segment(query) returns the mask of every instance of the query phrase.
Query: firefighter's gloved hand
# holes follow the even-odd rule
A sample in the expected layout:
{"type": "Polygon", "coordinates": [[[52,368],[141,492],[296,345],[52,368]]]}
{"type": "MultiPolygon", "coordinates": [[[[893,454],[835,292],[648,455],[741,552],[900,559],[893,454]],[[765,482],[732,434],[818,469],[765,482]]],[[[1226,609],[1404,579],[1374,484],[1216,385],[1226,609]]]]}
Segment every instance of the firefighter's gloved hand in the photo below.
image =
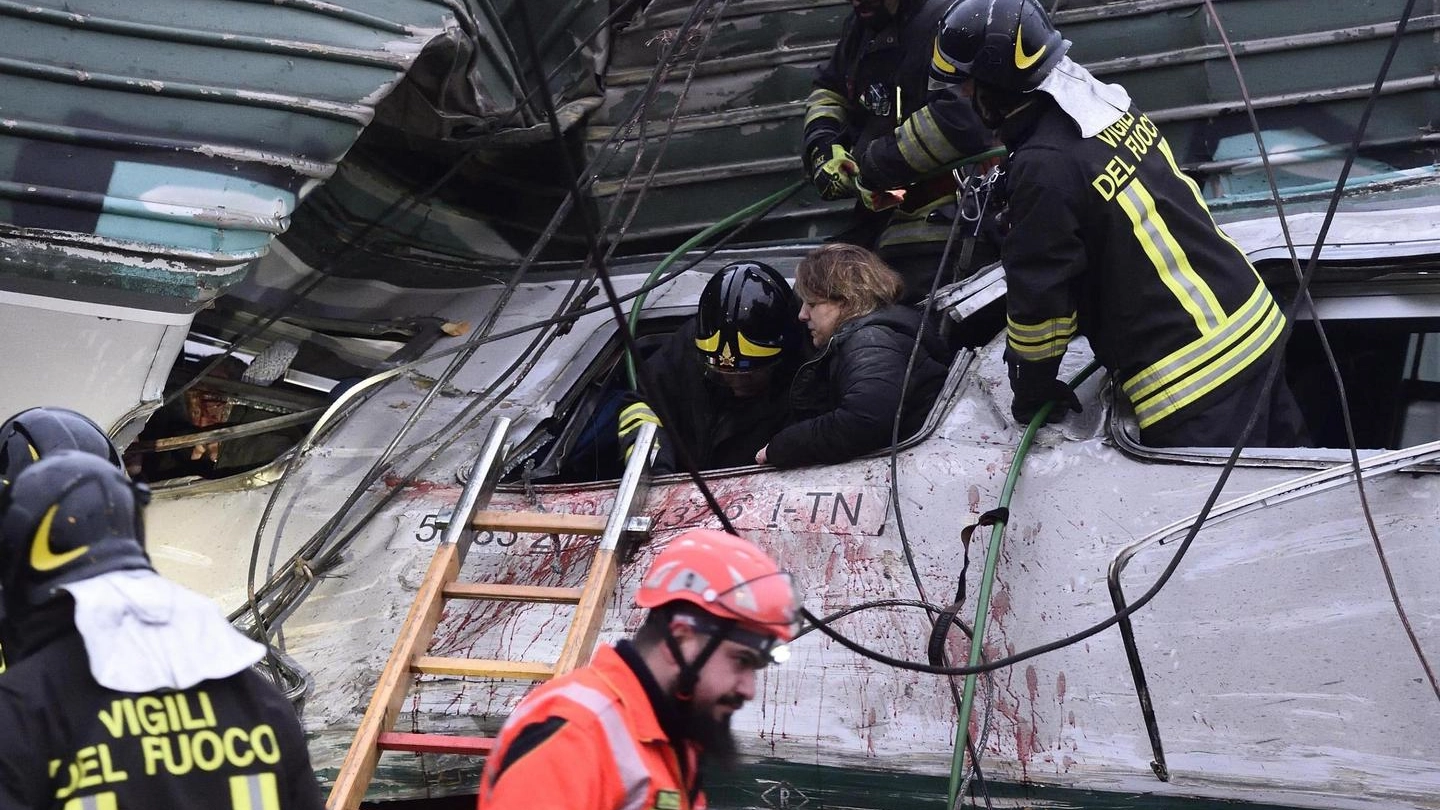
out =
{"type": "Polygon", "coordinates": [[[854,180],[855,194],[867,208],[873,211],[884,211],[895,207],[903,202],[905,195],[904,189],[874,191],[864,187],[858,175],[854,180]]]}
{"type": "MultiPolygon", "coordinates": [[[[661,422],[648,404],[643,401],[636,401],[621,410],[618,421],[618,434],[620,447],[625,461],[629,461],[639,429],[642,425],[647,423],[654,424],[657,428],[661,427],[661,422]]],[[[659,447],[659,440],[657,435],[656,446],[659,447]]]]}
{"type": "Polygon", "coordinates": [[[1061,422],[1069,412],[1082,413],[1083,408],[1073,389],[1053,376],[1052,366],[1058,366],[1058,360],[1053,364],[1042,364],[1048,368],[1036,368],[1032,365],[1013,361],[1009,363],[1009,374],[1013,396],[1011,407],[1012,417],[1021,425],[1028,425],[1047,402],[1055,402],[1047,417],[1049,423],[1061,422]]]}
{"type": "Polygon", "coordinates": [[[838,200],[855,195],[855,179],[859,172],[858,165],[846,149],[839,144],[830,144],[828,148],[818,147],[811,151],[809,158],[812,182],[822,199],[829,201],[838,200]]]}

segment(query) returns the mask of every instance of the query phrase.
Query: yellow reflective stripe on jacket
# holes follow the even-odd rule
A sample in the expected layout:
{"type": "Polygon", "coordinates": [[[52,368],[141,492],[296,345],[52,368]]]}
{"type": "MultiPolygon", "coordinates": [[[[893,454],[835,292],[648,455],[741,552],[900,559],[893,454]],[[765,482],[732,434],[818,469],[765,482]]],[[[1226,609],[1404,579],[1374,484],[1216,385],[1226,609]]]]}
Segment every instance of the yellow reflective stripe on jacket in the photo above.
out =
{"type": "Polygon", "coordinates": [[[1137,178],[1117,195],[1116,199],[1131,221],[1135,237],[1156,269],[1162,281],[1193,319],[1199,332],[1206,333],[1218,328],[1224,318],[1224,312],[1209,285],[1195,272],[1185,252],[1171,234],[1163,219],[1155,207],[1154,200],[1137,178]]]}
{"type": "Polygon", "coordinates": [[[277,779],[274,773],[260,773],[229,777],[232,805],[232,810],[281,810],[277,779]]]}
{"type": "Polygon", "coordinates": [[[660,426],[661,422],[646,402],[636,402],[623,409],[619,416],[619,427],[618,434],[623,437],[637,429],[643,424],[650,423],[660,426]]]}
{"type": "Polygon", "coordinates": [[[1063,356],[1071,339],[1077,332],[1077,312],[1068,316],[1046,320],[1036,324],[1021,324],[1007,317],[1007,346],[1016,356],[1027,361],[1041,361],[1063,356]]]}
{"type": "Polygon", "coordinates": [[[903,123],[895,132],[896,143],[902,157],[910,167],[919,172],[927,172],[959,159],[963,156],[943,134],[929,107],[923,107],[903,123]]]}
{"type": "Polygon", "coordinates": [[[1166,140],[1162,137],[1158,141],[1158,147],[1170,166],[1172,173],[1184,183],[1191,191],[1197,202],[1205,211],[1216,234],[1233,247],[1239,255],[1245,256],[1245,252],[1214,220],[1213,215],[1205,203],[1200,189],[1193,179],[1181,171],[1166,140]]]}
{"type": "Polygon", "coordinates": [[[913,211],[895,209],[890,221],[882,232],[876,246],[879,250],[899,245],[942,242],[947,241],[953,225],[948,220],[935,222],[930,221],[929,214],[936,210],[954,202],[954,194],[945,194],[913,211]]]}
{"type": "Polygon", "coordinates": [[[1280,309],[1263,285],[1258,285],[1255,293],[1221,329],[1205,334],[1122,383],[1122,388],[1134,406],[1140,427],[1147,428],[1164,418],[1186,407],[1226,383],[1265,355],[1283,330],[1285,321],[1280,309]]]}
{"type": "Polygon", "coordinates": [[[848,120],[846,100],[842,95],[832,90],[821,88],[815,88],[807,98],[807,109],[804,126],[808,127],[811,123],[822,118],[832,118],[844,125],[848,120]]]}

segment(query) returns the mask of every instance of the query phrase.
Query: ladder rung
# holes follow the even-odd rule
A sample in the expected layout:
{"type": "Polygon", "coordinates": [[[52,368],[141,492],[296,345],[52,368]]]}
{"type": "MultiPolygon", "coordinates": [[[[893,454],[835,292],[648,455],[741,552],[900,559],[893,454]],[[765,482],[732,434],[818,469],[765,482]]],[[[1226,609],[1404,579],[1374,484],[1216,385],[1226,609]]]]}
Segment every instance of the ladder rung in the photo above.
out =
{"type": "Polygon", "coordinates": [[[513,512],[487,510],[474,513],[471,524],[477,530],[507,531],[519,533],[529,533],[581,535],[602,535],[609,519],[605,516],[568,514],[563,513],[513,512]]]}
{"type": "Polygon", "coordinates": [[[582,588],[515,585],[516,584],[455,582],[444,587],[443,594],[446,598],[545,603],[578,603],[582,592],[582,588]]]}
{"type": "Polygon", "coordinates": [[[412,671],[424,674],[538,680],[549,679],[555,675],[555,667],[552,663],[424,656],[420,656],[411,667],[412,671]]]}
{"type": "Polygon", "coordinates": [[[379,735],[376,745],[382,750],[421,753],[488,755],[493,748],[496,738],[397,732],[386,732],[379,735]]]}

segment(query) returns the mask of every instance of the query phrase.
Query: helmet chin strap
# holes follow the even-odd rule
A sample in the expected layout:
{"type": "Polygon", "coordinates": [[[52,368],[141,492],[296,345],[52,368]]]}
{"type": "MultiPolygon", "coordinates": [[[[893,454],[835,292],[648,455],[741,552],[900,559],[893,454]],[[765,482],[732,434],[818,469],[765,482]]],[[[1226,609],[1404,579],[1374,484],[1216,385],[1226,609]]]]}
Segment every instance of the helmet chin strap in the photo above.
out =
{"type": "Polygon", "coordinates": [[[991,129],[997,129],[1010,117],[1030,106],[1034,101],[1034,97],[994,88],[981,82],[975,82],[971,97],[972,108],[985,126],[991,129]]]}
{"type": "Polygon", "coordinates": [[[671,632],[667,623],[665,634],[665,643],[680,668],[675,681],[670,690],[671,694],[680,701],[688,701],[694,698],[694,689],[698,683],[700,671],[719,647],[726,639],[729,629],[735,625],[733,621],[724,620],[717,632],[710,633],[705,645],[693,660],[687,661],[680,647],[679,642],[671,632]]]}

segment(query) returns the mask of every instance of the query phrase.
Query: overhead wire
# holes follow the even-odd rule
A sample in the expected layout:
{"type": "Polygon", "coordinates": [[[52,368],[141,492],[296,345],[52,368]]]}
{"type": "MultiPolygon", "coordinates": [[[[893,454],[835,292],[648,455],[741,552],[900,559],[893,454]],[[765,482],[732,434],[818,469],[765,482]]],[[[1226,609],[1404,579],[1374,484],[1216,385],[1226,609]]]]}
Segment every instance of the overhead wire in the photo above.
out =
{"type": "MultiPolygon", "coordinates": [[[[315,268],[308,274],[296,279],[291,286],[281,291],[281,300],[266,314],[232,340],[228,346],[188,380],[163,397],[160,408],[171,404],[201,381],[235,353],[242,346],[262,334],[291,311],[333,273],[334,268],[344,259],[368,245],[371,238],[393,218],[408,211],[419,199],[431,197],[454,178],[470,159],[479,153],[488,144],[480,139],[459,156],[445,172],[425,186],[400,196],[362,227],[353,240],[347,243],[321,267],[315,268]]],[[[592,41],[623,15],[629,13],[644,0],[624,0],[563,59],[559,61],[548,77],[553,78],[592,41]]],[[[520,98],[496,126],[502,128],[520,118],[534,91],[520,98]]]]}
{"type": "MultiPolygon", "coordinates": [[[[639,351],[618,300],[618,296],[600,250],[597,236],[586,212],[582,212],[586,235],[598,275],[614,318],[618,333],[627,352],[634,356],[639,356],[639,351]]],[[[725,530],[733,534],[735,530],[701,474],[690,450],[685,443],[667,435],[671,439],[681,466],[689,473],[694,484],[709,508],[715,513],[725,530]]],[[[553,100],[547,86],[541,88],[541,99],[551,120],[552,131],[561,148],[561,160],[565,166],[570,167],[570,158],[559,141],[560,137],[558,122],[555,118],[553,100]]],[[[658,389],[643,362],[637,366],[642,394],[658,389]]],[[[523,3],[517,6],[526,35],[533,45],[534,37],[528,12],[523,3]]],[[[651,398],[652,406],[663,423],[669,419],[660,400],[651,398]]],[[[575,193],[579,194],[579,187],[572,170],[571,175],[575,193]]],[[[729,0],[719,0],[717,4],[722,10],[729,0]]]]}
{"type": "MultiPolygon", "coordinates": [[[[300,579],[300,589],[307,593],[314,578],[314,569],[308,565],[309,555],[316,555],[337,528],[341,519],[358,501],[370,484],[378,478],[383,469],[383,462],[389,459],[381,457],[362,478],[362,483],[354,488],[351,495],[338,511],[334,513],[321,529],[312,536],[291,559],[290,563],[282,570],[281,577],[286,578],[292,583],[297,580],[289,576],[290,565],[301,565],[305,575],[300,579]]],[[[493,324],[499,312],[518,283],[519,279],[528,268],[543,246],[554,233],[577,200],[583,196],[572,171],[572,186],[570,192],[557,210],[545,232],[527,256],[516,269],[497,302],[492,308],[492,316],[487,319],[487,324],[493,324]]],[[[303,453],[293,454],[291,464],[282,475],[281,481],[276,483],[272,489],[271,496],[256,532],[256,536],[251,553],[251,574],[247,581],[247,605],[255,627],[263,638],[266,634],[264,630],[267,624],[261,615],[256,602],[256,591],[253,570],[260,542],[284,480],[296,467],[296,463],[303,453]]],[[[405,365],[414,368],[424,361],[432,360],[436,357],[451,354],[457,354],[467,357],[480,345],[498,337],[494,336],[487,336],[484,330],[477,330],[476,335],[460,346],[450,347],[447,351],[432,353],[419,361],[405,365]]],[[[431,388],[432,393],[442,389],[446,381],[463,363],[452,362],[446,372],[431,388]]],[[[631,116],[631,120],[642,115],[644,106],[654,96],[653,88],[638,101],[631,116]]],[[[680,52],[679,44],[684,38],[678,38],[667,51],[662,60],[674,59],[680,52]]],[[[624,130],[618,127],[601,148],[605,149],[617,142],[624,130]]],[[[340,549],[335,547],[326,552],[322,559],[332,562],[340,549]]],[[[413,424],[421,409],[417,408],[407,422],[406,431],[413,424]]],[[[527,356],[538,357],[533,351],[537,344],[532,343],[532,348],[522,355],[522,359],[527,356]]],[[[400,489],[398,485],[391,488],[390,496],[384,499],[388,501],[400,489]]],[[[559,306],[562,311],[569,306],[570,297],[559,306]]],[[[542,79],[543,90],[548,97],[548,82],[542,79]]],[[[425,442],[433,441],[436,436],[444,435],[444,428],[425,442]]],[[[396,374],[388,373],[380,376],[386,379],[394,379],[396,374]]],[[[396,441],[392,441],[387,453],[392,452],[398,441],[398,436],[396,441]]],[[[551,323],[561,323],[567,320],[563,318],[553,318],[551,323]]],[[[353,530],[345,536],[348,540],[354,537],[356,532],[353,530]]],[[[552,126],[558,129],[558,123],[552,117],[552,126]]],[[[657,78],[652,78],[652,85],[658,85],[657,78]]],[[[571,291],[572,297],[577,287],[573,285],[571,291]]],[[[266,588],[267,592],[274,593],[274,588],[266,588]]],[[[238,616],[243,611],[237,611],[231,616],[238,616]]],[[[411,479],[408,475],[401,484],[411,479]]],[[[318,431],[312,431],[312,436],[317,435],[318,431]]],[[[298,602],[298,597],[289,601],[298,602]]],[[[553,112],[553,101],[549,107],[553,112]]],[[[308,449],[308,445],[299,449],[308,449]]],[[[504,380],[503,376],[496,381],[504,380]]],[[[512,364],[512,371],[516,364],[512,364]]]]}
{"type": "MultiPolygon", "coordinates": [[[[1314,326],[1337,387],[1355,485],[1365,522],[1384,577],[1389,595],[1403,629],[1436,697],[1440,700],[1440,682],[1417,637],[1397,588],[1391,567],[1375,522],[1363,480],[1355,435],[1343,379],[1314,302],[1307,290],[1318,268],[1320,255],[1343,194],[1344,187],[1364,139],[1366,129],[1414,9],[1416,0],[1408,0],[1399,20],[1348,149],[1303,273],[1284,212],[1283,202],[1263,140],[1257,116],[1233,47],[1212,0],[1204,0],[1207,11],[1221,38],[1241,92],[1271,190],[1292,266],[1299,283],[1296,299],[1287,313],[1287,325],[1279,340],[1283,346],[1292,327],[1295,311],[1301,300],[1309,303],[1314,326]]],[[[1277,359],[1267,377],[1267,392],[1277,376],[1279,364],[1277,359]]],[[[1253,412],[1246,433],[1256,419],[1253,412]]]]}
{"type": "MultiPolygon", "coordinates": [[[[1193,525],[1158,579],[1138,600],[1106,619],[1080,632],[992,661],[975,666],[957,667],[936,667],[895,659],[865,648],[834,631],[829,624],[839,616],[819,618],[806,611],[805,615],[812,629],[817,629],[842,645],[863,656],[897,668],[954,676],[992,671],[1075,643],[1100,632],[1144,607],[1170,579],[1203,524],[1236,462],[1245,442],[1243,438],[1232,451],[1216,484],[1193,525]]],[[[578,312],[555,316],[547,322],[529,325],[507,332],[507,336],[571,320],[605,308],[613,309],[622,341],[627,341],[627,351],[634,351],[633,338],[626,326],[618,305],[620,301],[643,295],[644,287],[625,296],[617,295],[602,262],[596,268],[607,298],[606,306],[588,307],[578,312]]],[[[1308,287],[1317,266],[1324,239],[1344,189],[1344,181],[1355,158],[1356,148],[1352,148],[1349,152],[1306,269],[1301,275],[1299,291],[1291,306],[1283,340],[1293,327],[1294,308],[1303,300],[1308,300],[1308,287]]],[[[1364,511],[1390,591],[1407,633],[1436,694],[1440,695],[1434,674],[1416,640],[1398,596],[1391,571],[1378,537],[1362,485],[1357,481],[1364,511]]],[[[1364,129],[1407,22],[1413,12],[1414,0],[1409,0],[1394,36],[1379,77],[1372,91],[1356,135],[1357,144],[1363,135],[1364,129]]],[[[726,516],[705,485],[702,477],[692,467],[691,474],[711,509],[726,528],[733,531],[726,516]]],[[[1262,141],[1260,151],[1281,217],[1282,227],[1285,227],[1282,204],[1262,141]]],[[[1358,454],[1347,407],[1345,415],[1345,425],[1352,456],[1352,463],[1358,466],[1358,454]]],[[[547,84],[542,82],[547,113],[553,130],[559,130],[547,84]]],[[[1316,317],[1316,326],[1320,333],[1328,361],[1335,367],[1335,361],[1328,344],[1324,342],[1323,328],[1316,317]]],[[[1278,374],[1278,365],[1273,363],[1267,373],[1267,388],[1273,384],[1278,374]]],[[[599,243],[592,230],[587,236],[590,243],[592,256],[598,256],[599,243]]],[[[1253,409],[1243,434],[1248,437],[1257,420],[1258,413],[1253,409]]],[[[1297,257],[1287,228],[1286,239],[1291,251],[1292,264],[1299,270],[1297,257]]],[[[1258,141],[1259,129],[1247,95],[1247,107],[1258,141]]],[[[579,193],[580,185],[572,171],[572,195],[579,193]]],[[[1234,53],[1227,39],[1226,49],[1238,74],[1234,53]]],[[[655,286],[683,272],[684,268],[674,274],[661,279],[655,286]]],[[[529,21],[521,3],[523,21],[528,29],[529,21]]],[[[1206,0],[1207,9],[1215,16],[1210,0],[1206,0]]],[[[502,335],[493,335],[483,342],[500,339],[502,335]]],[[[919,578],[911,559],[912,575],[919,578]]],[[[1217,27],[1224,33],[1216,15],[1217,27]]],[[[880,605],[865,605],[857,610],[880,605]]],[[[458,351],[452,347],[444,353],[458,351]]],[[[895,443],[892,435],[892,454],[895,443]]],[[[1342,402],[1344,396],[1342,384],[1341,389],[1342,402]]],[[[533,30],[529,34],[533,42],[533,30]]]]}

